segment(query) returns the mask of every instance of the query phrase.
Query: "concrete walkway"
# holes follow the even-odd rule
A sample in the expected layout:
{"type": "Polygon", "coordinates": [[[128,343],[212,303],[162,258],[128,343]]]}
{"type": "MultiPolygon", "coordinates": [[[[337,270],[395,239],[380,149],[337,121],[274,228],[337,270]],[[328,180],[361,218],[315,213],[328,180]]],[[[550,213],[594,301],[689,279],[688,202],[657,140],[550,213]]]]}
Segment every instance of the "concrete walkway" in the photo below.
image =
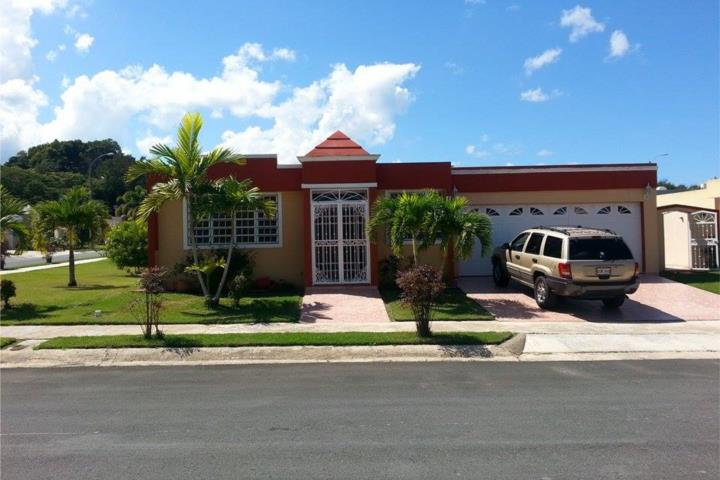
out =
{"type": "Polygon", "coordinates": [[[300,322],[311,323],[324,321],[339,324],[353,323],[361,321],[368,323],[386,323],[390,322],[382,299],[376,287],[352,286],[348,287],[311,287],[306,289],[302,304],[302,308],[300,322]]]}
{"type": "MultiPolygon", "coordinates": [[[[69,263],[67,262],[60,263],[46,264],[28,267],[19,268],[11,270],[0,270],[0,276],[8,275],[12,274],[29,272],[63,267],[67,267],[69,263]]],[[[107,258],[103,257],[101,258],[95,258],[75,261],[75,265],[79,265],[84,264],[97,262],[107,260],[107,258]]]]}

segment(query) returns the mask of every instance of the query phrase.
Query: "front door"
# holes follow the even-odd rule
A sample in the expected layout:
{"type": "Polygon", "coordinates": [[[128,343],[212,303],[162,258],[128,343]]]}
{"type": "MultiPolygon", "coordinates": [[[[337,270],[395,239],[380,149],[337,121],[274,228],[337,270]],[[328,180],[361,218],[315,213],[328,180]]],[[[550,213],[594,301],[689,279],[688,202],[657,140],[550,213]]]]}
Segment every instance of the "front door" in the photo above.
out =
{"type": "Polygon", "coordinates": [[[366,230],[368,211],[368,196],[366,190],[318,190],[312,192],[311,198],[312,206],[312,242],[313,284],[366,284],[370,282],[369,269],[368,235],[366,230]]]}

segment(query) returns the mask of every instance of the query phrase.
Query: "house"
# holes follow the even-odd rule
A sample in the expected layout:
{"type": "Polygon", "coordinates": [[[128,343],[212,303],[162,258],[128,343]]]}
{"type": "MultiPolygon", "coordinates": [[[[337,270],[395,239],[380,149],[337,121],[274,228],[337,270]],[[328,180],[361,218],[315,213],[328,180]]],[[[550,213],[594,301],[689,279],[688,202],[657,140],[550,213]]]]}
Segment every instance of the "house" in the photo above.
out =
{"type": "Polygon", "coordinates": [[[699,189],[675,192],[669,191],[658,192],[657,200],[658,208],[658,221],[661,264],[661,269],[699,270],[716,269],[720,263],[718,244],[718,210],[720,210],[720,179],[713,179],[708,181],[699,189]]]}
{"type": "MultiPolygon", "coordinates": [[[[379,261],[391,254],[382,234],[371,242],[366,230],[370,210],[377,198],[399,192],[435,189],[445,194],[466,196],[473,208],[490,216],[494,226],[493,240],[496,245],[509,241],[519,230],[538,225],[578,225],[609,228],[623,235],[644,272],[658,272],[658,253],[656,199],[656,164],[605,164],[519,167],[453,167],[449,162],[381,163],[377,154],[371,154],[339,130],[292,165],[278,165],[275,154],[246,155],[247,165],[217,165],[210,172],[211,177],[218,178],[232,174],[239,178],[249,178],[269,197],[277,201],[278,211],[275,218],[266,218],[260,212],[248,211],[238,217],[234,226],[228,217],[218,213],[200,224],[194,233],[202,248],[221,248],[235,233],[242,247],[254,251],[256,275],[285,280],[300,285],[378,284],[379,261]]],[[[150,263],[170,267],[188,255],[187,207],[176,201],[164,207],[149,220],[150,263]]],[[[450,276],[490,275],[491,263],[477,248],[472,258],[449,264],[450,276]]],[[[421,260],[439,266],[444,258],[438,248],[432,248],[422,253],[421,260]]]]}

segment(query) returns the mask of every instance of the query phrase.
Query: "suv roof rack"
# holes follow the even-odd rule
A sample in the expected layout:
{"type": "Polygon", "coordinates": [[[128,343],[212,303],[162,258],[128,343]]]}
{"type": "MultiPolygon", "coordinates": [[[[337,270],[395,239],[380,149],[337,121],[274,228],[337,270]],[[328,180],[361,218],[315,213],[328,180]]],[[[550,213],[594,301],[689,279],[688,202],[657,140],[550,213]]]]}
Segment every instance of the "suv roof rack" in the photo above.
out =
{"type": "Polygon", "coordinates": [[[574,226],[543,226],[539,226],[531,227],[534,229],[542,229],[552,231],[563,234],[567,235],[578,234],[580,235],[585,234],[590,234],[599,232],[603,232],[612,235],[618,235],[615,231],[606,228],[602,228],[584,227],[580,225],[574,226]]]}

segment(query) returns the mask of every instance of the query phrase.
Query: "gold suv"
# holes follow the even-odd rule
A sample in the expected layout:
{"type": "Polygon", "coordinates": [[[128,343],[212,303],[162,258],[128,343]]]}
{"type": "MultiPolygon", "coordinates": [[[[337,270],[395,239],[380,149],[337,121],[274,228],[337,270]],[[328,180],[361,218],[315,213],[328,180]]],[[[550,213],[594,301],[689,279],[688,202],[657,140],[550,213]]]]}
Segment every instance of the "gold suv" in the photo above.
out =
{"type": "Polygon", "coordinates": [[[494,282],[498,286],[506,287],[511,279],[534,289],[535,300],[541,308],[551,308],[559,296],[601,300],[607,308],[617,308],[622,305],[627,295],[635,292],[638,288],[639,266],[623,239],[610,230],[565,226],[559,227],[539,227],[526,230],[517,235],[514,240],[495,249],[492,257],[494,282]]]}

